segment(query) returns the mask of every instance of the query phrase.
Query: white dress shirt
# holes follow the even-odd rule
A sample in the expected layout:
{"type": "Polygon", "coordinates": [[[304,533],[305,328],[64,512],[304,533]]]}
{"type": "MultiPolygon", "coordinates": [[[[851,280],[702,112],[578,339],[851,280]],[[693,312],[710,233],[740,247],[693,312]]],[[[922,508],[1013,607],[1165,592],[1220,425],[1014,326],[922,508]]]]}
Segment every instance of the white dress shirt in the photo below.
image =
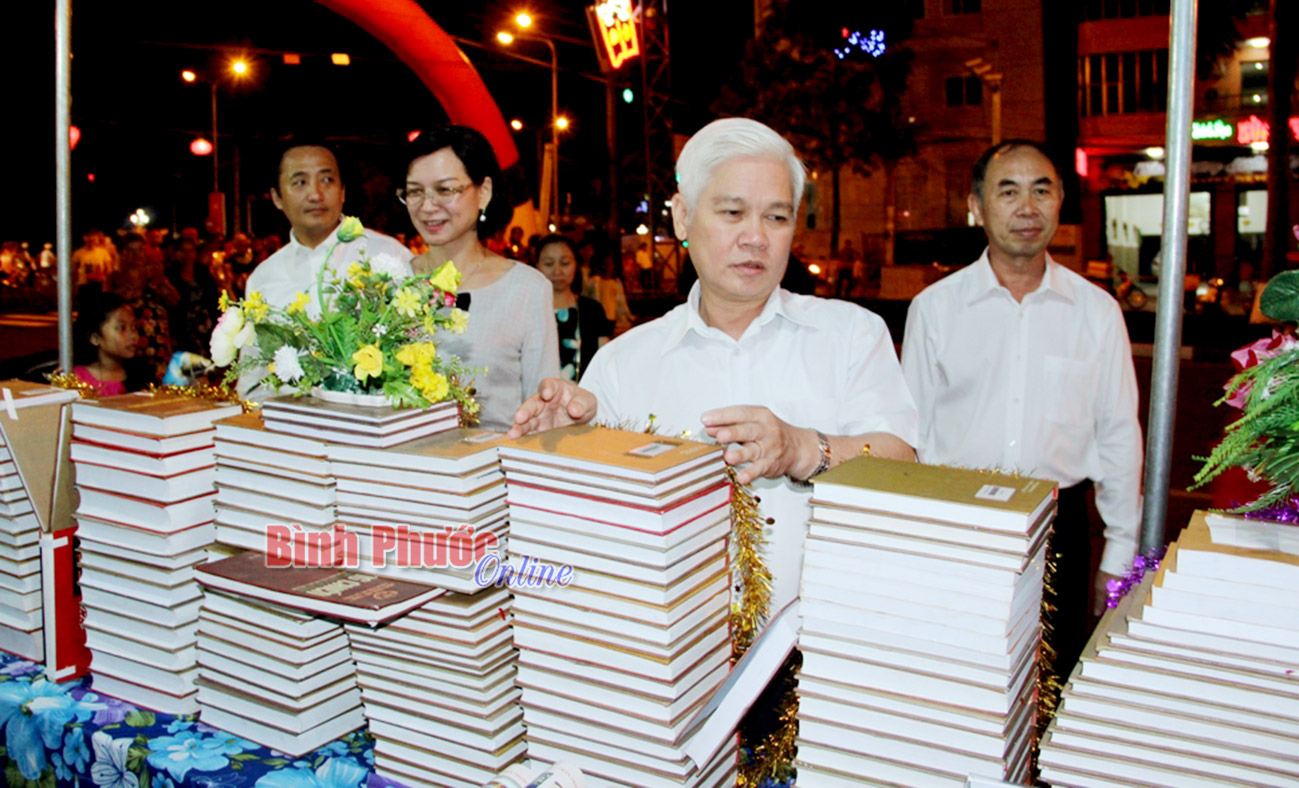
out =
{"type": "MultiPolygon", "coordinates": [[[[643,428],[653,414],[659,433],[708,440],[699,417],[704,411],[732,405],[761,405],[792,425],[839,435],[887,432],[914,446],[917,439],[917,412],[905,385],[887,327],[877,315],[847,302],[798,295],[777,289],[738,341],[719,329],[707,326],[699,314],[700,285],[696,282],[687,302],[663,317],[624,333],[596,353],[580,383],[598,398],[597,422],[632,429],[643,428]]],[[[767,562],[773,576],[772,611],[777,611],[798,596],[804,541],[810,510],[810,490],[783,479],[757,479],[752,485],[764,515],[775,520],[767,530],[767,562]]]]}
{"type": "Polygon", "coordinates": [[[1041,285],[1018,302],[998,281],[985,253],[977,262],[927,288],[912,302],[907,320],[902,359],[903,374],[920,410],[919,460],[926,463],[1017,471],[1070,486],[1090,478],[1096,485],[1096,505],[1105,523],[1106,545],[1100,567],[1106,573],[1123,574],[1134,555],[1139,520],[1142,447],[1137,411],[1138,394],[1129,339],[1118,304],[1109,294],[1049,258],[1041,285]]]}
{"type": "Polygon", "coordinates": [[[259,264],[246,281],[245,292],[258,291],[273,308],[285,308],[292,303],[298,292],[306,292],[311,299],[306,313],[313,318],[319,316],[319,305],[316,300],[316,276],[329,253],[329,268],[342,278],[351,263],[359,260],[363,252],[372,259],[381,254],[395,258],[404,272],[403,277],[412,275],[409,263],[412,257],[411,252],[397,240],[367,228],[361,237],[335,245],[336,237],[333,233],[317,247],[310,248],[298,242],[294,232],[290,230],[288,243],[259,264]]]}

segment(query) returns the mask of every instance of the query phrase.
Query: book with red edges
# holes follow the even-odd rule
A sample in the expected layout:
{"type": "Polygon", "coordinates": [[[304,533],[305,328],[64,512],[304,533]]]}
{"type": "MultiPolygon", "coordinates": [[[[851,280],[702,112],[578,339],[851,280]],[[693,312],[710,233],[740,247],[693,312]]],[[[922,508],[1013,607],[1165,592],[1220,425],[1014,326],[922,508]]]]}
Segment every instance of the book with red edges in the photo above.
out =
{"type": "Polygon", "coordinates": [[[205,586],[300,610],[373,625],[393,619],[441,595],[443,589],[370,575],[345,569],[294,567],[267,567],[265,554],[249,551],[197,567],[198,581],[205,586]]]}

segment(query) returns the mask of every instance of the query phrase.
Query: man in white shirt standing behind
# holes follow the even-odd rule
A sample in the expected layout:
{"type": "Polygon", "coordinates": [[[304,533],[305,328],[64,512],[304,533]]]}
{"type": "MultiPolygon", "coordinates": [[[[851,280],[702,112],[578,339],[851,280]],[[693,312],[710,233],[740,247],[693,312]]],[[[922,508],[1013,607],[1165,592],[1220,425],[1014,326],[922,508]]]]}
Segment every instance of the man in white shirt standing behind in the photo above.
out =
{"type": "Polygon", "coordinates": [[[301,291],[312,299],[306,310],[313,316],[320,312],[316,300],[316,276],[328,254],[330,268],[341,274],[364,252],[375,266],[391,272],[398,279],[410,275],[411,252],[395,239],[369,229],[360,237],[334,247],[333,238],[341,222],[345,192],[336,155],[324,141],[296,139],[286,142],[280,156],[276,186],[271,189],[272,200],[292,224],[288,243],[265,260],[249,275],[245,292],[258,291],[272,307],[286,308],[301,291]]]}
{"type": "Polygon", "coordinates": [[[920,411],[919,457],[921,462],[1012,471],[1057,481],[1061,487],[1053,550],[1061,555],[1055,575],[1057,668],[1067,675],[1088,637],[1088,611],[1097,614],[1104,608],[1106,580],[1127,570],[1135,551],[1139,521],[1142,445],[1137,413],[1137,386],[1126,326],[1115,298],[1052,260],[1046,250],[1057,228],[1063,195],[1059,172],[1039,143],[1011,139],[988,149],[975,165],[969,207],[988,238],[988,249],[975,263],[924,290],[910,306],[904,338],[902,370],[920,411]],[[1094,482],[1097,508],[1104,522],[1106,543],[1096,580],[1089,582],[1091,560],[1085,490],[1094,482]]]}

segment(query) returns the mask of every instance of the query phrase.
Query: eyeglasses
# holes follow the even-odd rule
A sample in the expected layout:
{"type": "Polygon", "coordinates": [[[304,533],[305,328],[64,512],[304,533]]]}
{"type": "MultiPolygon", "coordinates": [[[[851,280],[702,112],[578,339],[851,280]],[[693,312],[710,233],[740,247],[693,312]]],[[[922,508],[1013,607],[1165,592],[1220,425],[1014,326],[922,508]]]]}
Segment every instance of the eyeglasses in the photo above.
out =
{"type": "Polygon", "coordinates": [[[396,196],[401,203],[411,208],[418,208],[427,200],[442,206],[450,205],[465,191],[474,184],[470,183],[458,186],[437,185],[430,190],[419,188],[400,188],[396,190],[396,196]]]}

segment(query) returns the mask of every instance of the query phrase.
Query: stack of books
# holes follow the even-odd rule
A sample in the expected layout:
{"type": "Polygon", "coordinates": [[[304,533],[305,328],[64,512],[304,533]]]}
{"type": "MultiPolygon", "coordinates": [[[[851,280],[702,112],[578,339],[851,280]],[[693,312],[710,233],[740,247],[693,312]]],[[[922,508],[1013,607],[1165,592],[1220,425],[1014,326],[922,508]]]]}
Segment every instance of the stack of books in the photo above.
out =
{"type": "Polygon", "coordinates": [[[482,589],[473,577],[477,561],[490,549],[504,550],[508,529],[504,480],[495,448],[501,434],[474,429],[456,429],[384,449],[334,444],[328,446],[331,469],[337,483],[338,523],[358,536],[359,561],[363,571],[413,582],[427,583],[460,593],[473,593],[482,589]]]}
{"type": "Polygon", "coordinates": [[[379,629],[352,624],[347,627],[375,747],[377,772],[414,788],[474,788],[490,781],[499,770],[524,756],[527,748],[515,680],[516,656],[509,625],[510,594],[505,588],[489,588],[474,594],[447,593],[379,629]]]}
{"type": "Polygon", "coordinates": [[[646,434],[585,426],[559,429],[500,445],[510,511],[509,569],[498,568],[495,579],[508,582],[516,596],[514,631],[530,757],[541,764],[572,760],[597,779],[652,788],[733,784],[736,754],[733,739],[703,764],[696,764],[683,752],[693,715],[725,680],[731,653],[727,546],[730,491],[719,446],[646,434]]]}
{"type": "Polygon", "coordinates": [[[861,776],[892,784],[960,786],[972,774],[1019,782],[1028,776],[1033,739],[1041,599],[1047,539],[1055,509],[1055,484],[1035,479],[864,457],[848,461],[816,478],[801,589],[803,667],[800,675],[799,785],[809,787],[858,785],[861,776]]]}
{"type": "Polygon", "coordinates": [[[0,433],[0,648],[36,662],[44,659],[42,602],[41,547],[41,525],[7,442],[0,433]]]}
{"type": "Polygon", "coordinates": [[[294,756],[305,754],[365,724],[360,695],[345,633],[337,621],[310,615],[292,609],[208,588],[199,620],[198,637],[199,678],[197,682],[203,722],[294,756]]]}
{"type": "Polygon", "coordinates": [[[281,396],[266,400],[261,404],[266,428],[271,431],[329,442],[377,448],[386,448],[457,427],[459,423],[458,404],[453,401],[443,402],[426,409],[375,407],[328,402],[314,397],[281,396]]]}
{"type": "Polygon", "coordinates": [[[199,628],[201,714],[206,723],[294,755],[310,751],[364,724],[365,718],[347,637],[340,623],[316,619],[316,615],[373,626],[405,614],[444,594],[440,589],[334,568],[268,567],[264,553],[247,551],[202,565],[196,573],[208,596],[199,628]]]}
{"type": "Polygon", "coordinates": [[[220,545],[268,553],[268,525],[275,524],[284,527],[279,545],[283,551],[291,551],[291,534],[302,545],[307,533],[331,532],[336,519],[336,493],[325,441],[272,431],[263,425],[262,413],[247,413],[223,420],[216,425],[216,537],[220,545]]]}
{"type": "Polygon", "coordinates": [[[1299,530],[1295,526],[1198,512],[1167,552],[1157,573],[1151,573],[1102,619],[1064,691],[1060,707],[1043,740],[1040,757],[1042,778],[1056,785],[1116,786],[1145,785],[1238,785],[1299,786],[1299,558],[1299,530]]]}
{"type": "Polygon", "coordinates": [[[240,412],[239,405],[216,404],[184,396],[140,393],[73,404],[73,457],[80,500],[76,515],[81,557],[80,583],[85,614],[86,642],[91,652],[95,691],[167,713],[186,714],[197,711],[197,621],[202,594],[194,573],[215,533],[212,524],[215,475],[213,451],[213,422],[240,412]]]}

